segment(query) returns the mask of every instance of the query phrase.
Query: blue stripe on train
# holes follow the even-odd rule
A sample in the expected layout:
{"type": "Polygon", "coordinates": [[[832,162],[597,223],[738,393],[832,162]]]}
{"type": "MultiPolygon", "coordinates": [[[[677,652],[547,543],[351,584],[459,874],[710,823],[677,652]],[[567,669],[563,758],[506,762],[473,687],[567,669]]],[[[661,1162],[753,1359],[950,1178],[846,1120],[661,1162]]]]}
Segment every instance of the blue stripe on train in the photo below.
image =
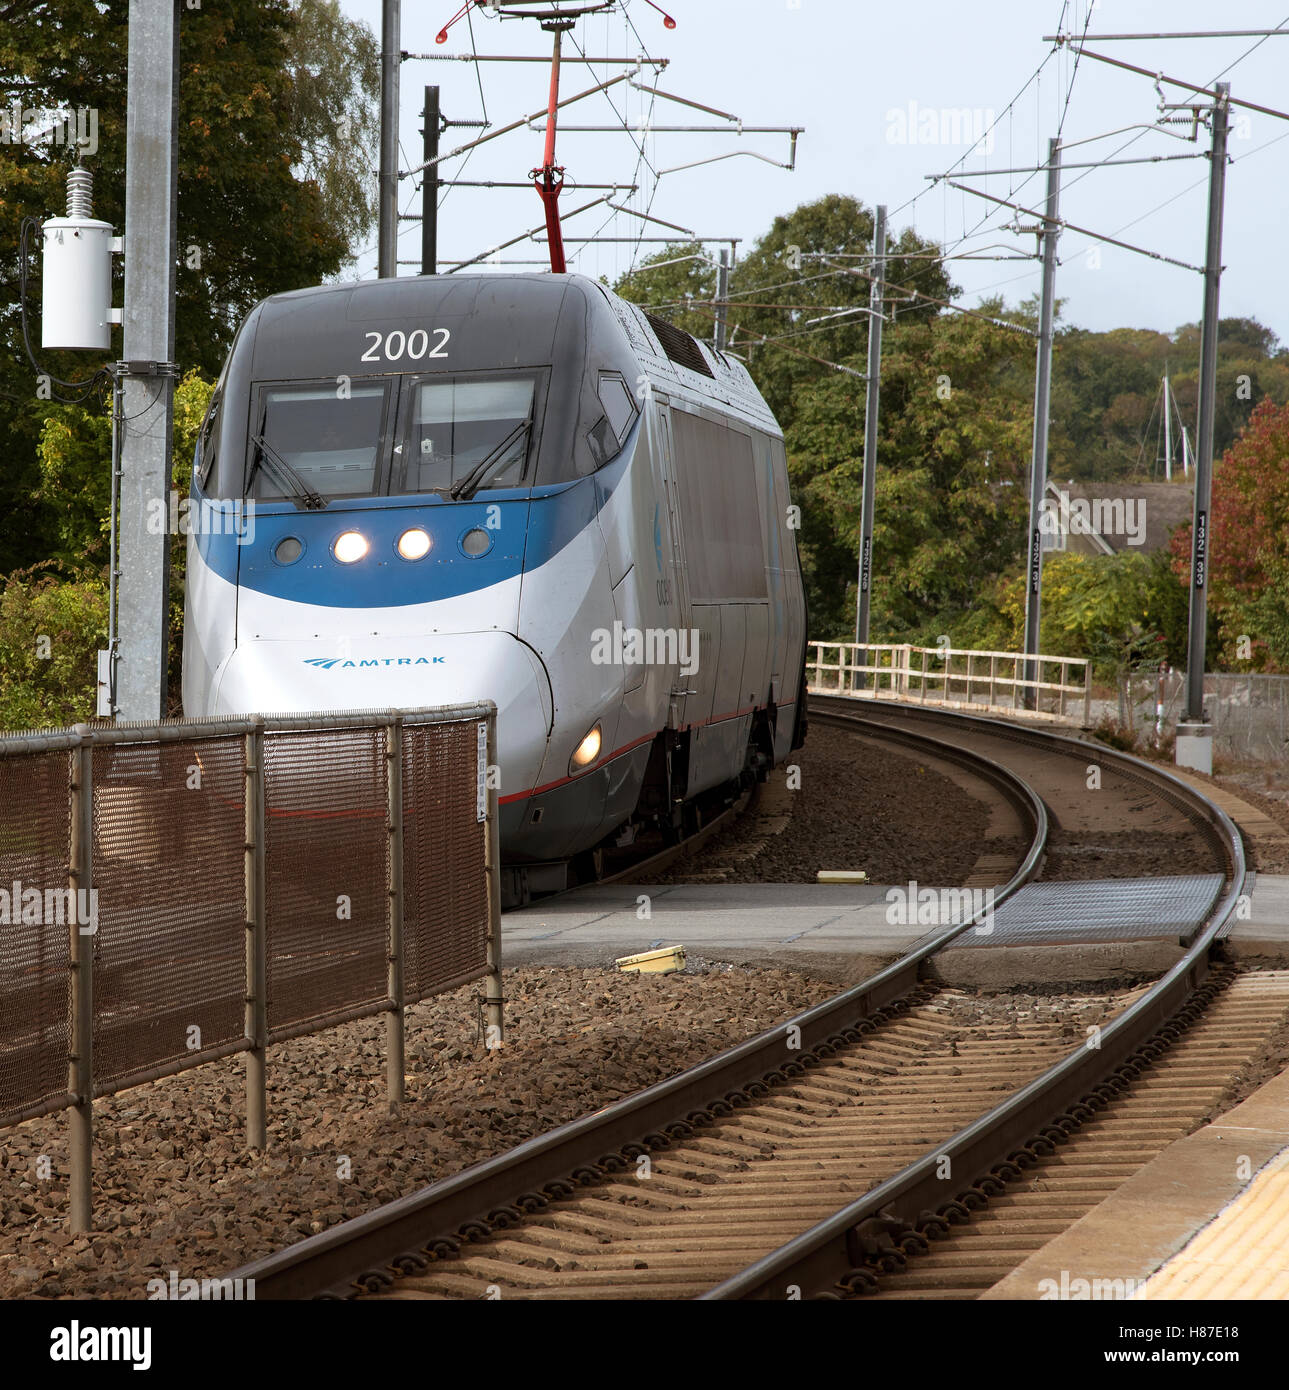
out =
{"type": "Polygon", "coordinates": [[[610,466],[576,482],[525,491],[498,490],[467,502],[455,503],[433,496],[415,499],[377,498],[347,499],[319,512],[302,511],[287,503],[257,503],[247,543],[239,546],[230,515],[222,518],[215,503],[205,503],[216,524],[202,527],[194,523],[204,501],[195,483],[191,505],[199,554],[210,569],[229,582],[283,599],[335,608],[369,608],[403,606],[453,598],[491,586],[548,562],[594,521],[597,511],[597,483],[602,506],[624,476],[633,450],[627,448],[610,466]],[[371,542],[368,554],[358,563],[342,565],[330,551],[336,537],[346,530],[358,530],[371,542]],[[397,540],[409,526],[421,526],[433,540],[429,554],[419,561],[405,562],[396,551],[397,540]],[[485,531],[494,544],[485,554],[470,557],[459,548],[463,536],[474,528],[485,531]],[[282,565],[274,557],[275,548],[286,537],[298,538],[305,550],[294,563],[282,565]]]}

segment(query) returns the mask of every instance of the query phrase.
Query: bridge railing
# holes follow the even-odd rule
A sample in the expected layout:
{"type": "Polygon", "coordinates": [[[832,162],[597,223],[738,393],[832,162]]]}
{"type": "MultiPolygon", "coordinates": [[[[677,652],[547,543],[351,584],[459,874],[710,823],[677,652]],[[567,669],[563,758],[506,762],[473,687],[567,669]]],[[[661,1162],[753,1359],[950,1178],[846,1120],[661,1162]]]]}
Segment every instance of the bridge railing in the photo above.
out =
{"type": "Polygon", "coordinates": [[[807,671],[811,693],[838,693],[1000,713],[1022,712],[1032,717],[1061,721],[1079,714],[1084,724],[1090,723],[1092,666],[1086,659],[1039,654],[1029,658],[1022,653],[870,642],[866,647],[850,642],[809,641],[807,671]],[[1034,677],[1026,676],[1026,662],[1034,662],[1034,677]]]}
{"type": "Polygon", "coordinates": [[[269,1045],[357,1018],[386,1014],[387,1094],[392,1108],[403,1100],[404,1009],[423,998],[487,976],[489,1046],[501,1041],[498,795],[487,770],[496,763],[496,710],[488,703],[428,709],[105,725],[0,737],[0,1127],[66,1108],[71,1112],[71,1217],[73,1230],[89,1229],[94,1099],[237,1053],[247,1053],[247,1145],[262,1149],[266,1136],[266,1056],[269,1045]]]}

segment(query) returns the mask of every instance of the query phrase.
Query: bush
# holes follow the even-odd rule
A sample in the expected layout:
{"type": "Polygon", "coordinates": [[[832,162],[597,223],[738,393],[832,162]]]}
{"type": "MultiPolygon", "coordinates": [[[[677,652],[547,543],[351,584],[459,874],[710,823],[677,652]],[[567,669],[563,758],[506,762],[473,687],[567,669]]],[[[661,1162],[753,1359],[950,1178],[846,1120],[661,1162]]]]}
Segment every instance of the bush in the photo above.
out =
{"type": "Polygon", "coordinates": [[[1101,717],[1091,731],[1092,738],[1116,750],[1134,754],[1139,752],[1137,734],[1131,726],[1122,724],[1111,715],[1107,714],[1101,717]]]}
{"type": "Polygon", "coordinates": [[[70,571],[55,560],[9,574],[0,593],[0,727],[9,730],[70,724],[93,718],[96,706],[97,651],[107,644],[108,587],[102,576],[92,571],[70,571]]]}

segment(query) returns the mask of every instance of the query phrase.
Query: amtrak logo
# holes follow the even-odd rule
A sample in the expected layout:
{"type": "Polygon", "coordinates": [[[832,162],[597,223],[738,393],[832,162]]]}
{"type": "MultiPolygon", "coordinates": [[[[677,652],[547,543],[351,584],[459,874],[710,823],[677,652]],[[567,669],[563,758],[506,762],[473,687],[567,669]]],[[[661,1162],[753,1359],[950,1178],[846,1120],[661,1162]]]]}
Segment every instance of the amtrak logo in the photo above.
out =
{"type": "Polygon", "coordinates": [[[353,660],[338,657],[330,658],[317,657],[303,659],[304,663],[319,669],[330,670],[335,667],[348,668],[376,668],[383,667],[445,664],[445,658],[441,656],[430,658],[423,656],[412,658],[382,658],[353,660]]]}

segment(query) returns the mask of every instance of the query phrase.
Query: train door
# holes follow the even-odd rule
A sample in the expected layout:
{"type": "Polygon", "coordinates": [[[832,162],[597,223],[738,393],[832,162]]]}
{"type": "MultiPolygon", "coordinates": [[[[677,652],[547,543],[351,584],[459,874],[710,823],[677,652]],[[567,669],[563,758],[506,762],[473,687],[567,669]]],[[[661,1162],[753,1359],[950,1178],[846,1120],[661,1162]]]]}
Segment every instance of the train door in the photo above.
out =
{"type": "MultiPolygon", "coordinates": [[[[688,575],[680,517],[680,498],[669,400],[654,395],[658,428],[658,446],[654,454],[655,479],[658,508],[655,518],[654,541],[658,574],[658,595],[660,608],[676,631],[688,633],[692,628],[688,575]]],[[[668,726],[674,729],[684,729],[690,681],[676,666],[671,673],[668,726]]]]}

